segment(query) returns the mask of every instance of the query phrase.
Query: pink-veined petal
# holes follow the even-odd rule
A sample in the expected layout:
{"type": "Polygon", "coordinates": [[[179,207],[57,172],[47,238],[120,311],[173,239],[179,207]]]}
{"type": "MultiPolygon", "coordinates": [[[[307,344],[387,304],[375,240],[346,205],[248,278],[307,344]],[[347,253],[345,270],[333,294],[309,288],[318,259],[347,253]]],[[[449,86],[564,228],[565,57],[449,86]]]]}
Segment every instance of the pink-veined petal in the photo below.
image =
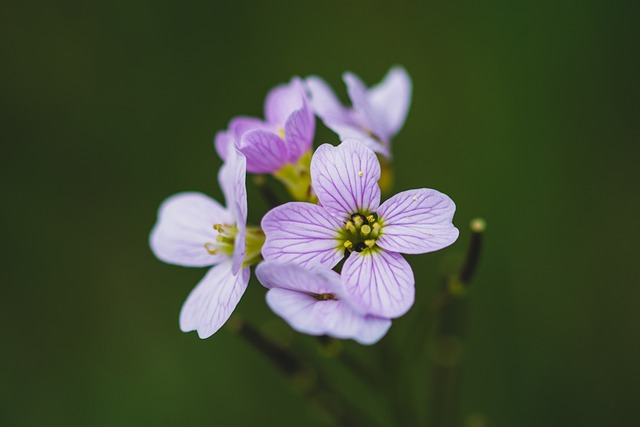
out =
{"type": "Polygon", "coordinates": [[[288,118],[295,110],[300,110],[303,106],[303,98],[304,94],[302,84],[299,78],[293,78],[290,83],[277,86],[270,91],[266,97],[264,110],[267,122],[283,127],[288,118]]]}
{"type": "Polygon", "coordinates": [[[380,201],[380,189],[377,183],[380,177],[380,165],[374,152],[356,140],[348,139],[336,147],[329,144],[324,144],[318,148],[312,158],[310,170],[313,188],[318,197],[320,204],[342,219],[346,219],[350,215],[357,212],[368,213],[376,210],[380,201]]]}
{"type": "Polygon", "coordinates": [[[236,274],[240,269],[246,250],[246,241],[245,237],[246,233],[247,211],[246,172],[246,160],[243,154],[237,151],[236,147],[232,147],[228,153],[227,159],[219,171],[219,182],[225,196],[228,209],[234,216],[234,221],[231,225],[235,224],[238,230],[235,238],[233,260],[233,273],[236,274]]]}
{"type": "Polygon", "coordinates": [[[260,263],[257,267],[255,272],[258,279],[266,288],[281,288],[299,292],[320,294],[327,293],[334,293],[341,287],[341,279],[339,274],[329,268],[316,263],[309,263],[304,266],[298,264],[267,260],[260,263]]]}
{"type": "Polygon", "coordinates": [[[323,207],[309,203],[295,202],[290,202],[273,209],[266,214],[262,221],[262,228],[265,234],[266,240],[262,248],[262,254],[265,260],[288,262],[305,265],[314,261],[332,269],[342,258],[345,250],[339,243],[339,230],[343,227],[342,223],[330,215],[323,207]]]}
{"type": "Polygon", "coordinates": [[[316,76],[311,76],[305,79],[305,84],[310,94],[311,103],[315,114],[323,120],[327,126],[331,128],[327,123],[348,124],[353,124],[349,110],[342,105],[332,90],[324,80],[316,76]]]}
{"type": "Polygon", "coordinates": [[[267,292],[266,299],[269,306],[277,315],[281,317],[294,329],[300,332],[312,335],[328,335],[340,339],[353,339],[363,344],[372,344],[379,340],[387,331],[391,323],[388,319],[383,319],[359,314],[343,301],[335,300],[318,300],[310,295],[303,293],[280,288],[272,288],[267,292]]]}
{"type": "Polygon", "coordinates": [[[353,106],[354,110],[360,114],[367,129],[379,137],[383,139],[384,143],[388,143],[387,136],[383,131],[381,112],[377,110],[371,105],[367,96],[367,89],[363,82],[354,74],[348,72],[343,75],[343,79],[347,87],[347,90],[353,106]]]}
{"type": "Polygon", "coordinates": [[[228,257],[220,253],[212,255],[207,251],[206,244],[216,243],[217,232],[213,229],[213,225],[219,223],[233,223],[233,215],[216,201],[203,194],[194,192],[184,192],[171,196],[163,202],[159,209],[157,222],[150,235],[150,246],[156,257],[167,263],[191,267],[201,267],[216,264],[228,257]]]}
{"type": "Polygon", "coordinates": [[[391,68],[382,81],[368,90],[366,95],[369,104],[379,121],[380,131],[386,139],[392,138],[402,127],[406,119],[411,101],[412,93],[412,82],[404,67],[396,66],[391,68]]]}
{"type": "Polygon", "coordinates": [[[260,119],[253,117],[242,116],[238,116],[230,121],[228,130],[235,139],[236,146],[241,139],[244,134],[250,131],[255,130],[262,130],[275,131],[275,128],[266,123],[260,119]]]}
{"type": "Polygon", "coordinates": [[[366,250],[362,252],[353,252],[346,260],[342,270],[342,277],[343,287],[349,298],[349,302],[355,307],[365,313],[386,318],[396,318],[406,313],[413,304],[415,297],[414,276],[411,268],[407,261],[398,253],[381,250],[374,251],[366,250]]]}
{"type": "Polygon", "coordinates": [[[245,156],[247,160],[247,170],[252,173],[271,173],[281,168],[288,160],[288,152],[284,140],[274,133],[262,130],[253,130],[244,134],[239,143],[238,148],[245,156]]]}
{"type": "Polygon", "coordinates": [[[190,293],[182,307],[179,320],[182,332],[197,331],[199,337],[203,339],[212,336],[227,321],[246,289],[250,275],[249,267],[245,267],[235,275],[232,272],[232,264],[230,260],[210,269],[204,277],[190,293]]]}
{"type": "Polygon", "coordinates": [[[381,234],[376,243],[381,247],[390,251],[411,254],[417,254],[435,251],[448,246],[455,242],[460,232],[452,223],[453,216],[455,212],[455,204],[447,195],[431,189],[415,189],[399,193],[386,201],[380,206],[377,212],[383,223],[381,234]]]}
{"type": "Polygon", "coordinates": [[[371,134],[356,125],[352,125],[332,123],[324,120],[325,125],[338,134],[340,140],[344,141],[348,139],[355,139],[373,151],[381,154],[387,157],[391,157],[391,154],[388,145],[383,144],[377,139],[371,136],[371,134]]]}
{"type": "Polygon", "coordinates": [[[315,132],[315,121],[312,113],[306,101],[305,100],[303,108],[295,111],[288,117],[284,125],[285,141],[288,153],[288,162],[295,163],[303,154],[312,149],[313,139],[315,132]]]}

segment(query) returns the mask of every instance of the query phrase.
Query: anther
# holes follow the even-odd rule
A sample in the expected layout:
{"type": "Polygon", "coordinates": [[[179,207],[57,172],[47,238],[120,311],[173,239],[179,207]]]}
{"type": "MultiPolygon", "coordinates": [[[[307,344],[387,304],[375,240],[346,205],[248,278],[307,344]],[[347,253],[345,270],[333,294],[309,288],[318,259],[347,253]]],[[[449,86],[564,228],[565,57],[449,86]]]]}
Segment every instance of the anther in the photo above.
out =
{"type": "Polygon", "coordinates": [[[375,231],[379,231],[381,227],[381,225],[380,224],[376,222],[372,226],[375,231]]]}
{"type": "Polygon", "coordinates": [[[347,230],[353,233],[357,232],[353,222],[350,219],[346,224],[345,226],[347,230]]]}
{"type": "Polygon", "coordinates": [[[358,214],[358,216],[352,217],[354,223],[356,227],[360,227],[364,224],[365,220],[363,216],[358,214]]]}
{"type": "Polygon", "coordinates": [[[373,216],[375,215],[368,215],[367,218],[366,218],[369,223],[372,223],[377,219],[373,216]]]}
{"type": "Polygon", "coordinates": [[[215,224],[214,223],[213,228],[220,233],[223,233],[223,228],[221,224],[215,224]]]}
{"type": "Polygon", "coordinates": [[[372,248],[375,244],[375,240],[373,239],[367,239],[369,240],[365,240],[364,243],[367,247],[372,248]]]}
{"type": "Polygon", "coordinates": [[[204,245],[204,247],[210,255],[215,255],[217,254],[217,250],[214,244],[210,242],[206,242],[204,245]]]}
{"type": "Polygon", "coordinates": [[[344,245],[344,247],[350,250],[353,250],[353,244],[350,240],[346,240],[343,245],[344,245]]]}

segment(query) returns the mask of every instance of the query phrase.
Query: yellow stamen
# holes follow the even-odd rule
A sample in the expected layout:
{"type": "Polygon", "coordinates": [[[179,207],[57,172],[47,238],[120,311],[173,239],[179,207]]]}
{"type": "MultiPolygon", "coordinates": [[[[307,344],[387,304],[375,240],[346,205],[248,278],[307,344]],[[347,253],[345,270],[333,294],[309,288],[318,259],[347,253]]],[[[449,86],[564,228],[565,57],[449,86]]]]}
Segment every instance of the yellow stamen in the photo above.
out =
{"type": "Polygon", "coordinates": [[[365,240],[364,243],[367,247],[372,248],[375,244],[375,240],[373,239],[368,239],[370,240],[365,240]]]}
{"type": "Polygon", "coordinates": [[[367,220],[369,223],[373,223],[375,220],[375,219],[373,215],[369,215],[368,217],[367,215],[367,220]]]}
{"type": "Polygon", "coordinates": [[[349,220],[348,222],[347,220],[346,226],[347,230],[353,233],[357,232],[353,222],[349,220]]]}
{"type": "Polygon", "coordinates": [[[363,225],[364,221],[362,216],[358,215],[353,219],[353,221],[356,227],[360,227],[363,225]]]}
{"type": "Polygon", "coordinates": [[[351,241],[347,240],[344,243],[344,247],[350,250],[354,249],[353,248],[353,243],[351,241]]]}
{"type": "Polygon", "coordinates": [[[221,224],[216,224],[212,226],[214,227],[213,228],[220,233],[223,233],[223,229],[221,224]]]}
{"type": "Polygon", "coordinates": [[[371,228],[370,226],[365,224],[361,228],[361,232],[363,236],[364,237],[365,237],[371,232],[371,228]]]}
{"type": "Polygon", "coordinates": [[[284,128],[280,127],[278,130],[278,134],[280,137],[280,138],[284,140],[285,138],[285,132],[284,128]]]}
{"type": "Polygon", "coordinates": [[[373,223],[373,226],[372,226],[374,230],[378,231],[381,227],[381,225],[380,224],[376,222],[377,223],[373,223]]]}
{"type": "Polygon", "coordinates": [[[210,242],[206,242],[204,245],[204,247],[210,255],[215,255],[217,254],[217,250],[214,244],[210,242]]]}

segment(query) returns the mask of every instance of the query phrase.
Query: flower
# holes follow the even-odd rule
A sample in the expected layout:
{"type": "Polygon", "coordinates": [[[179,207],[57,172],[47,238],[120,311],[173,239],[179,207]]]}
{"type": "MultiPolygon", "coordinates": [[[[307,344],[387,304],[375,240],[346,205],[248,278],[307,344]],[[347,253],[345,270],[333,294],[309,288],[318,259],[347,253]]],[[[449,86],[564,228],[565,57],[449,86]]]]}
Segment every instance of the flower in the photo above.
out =
{"type": "Polygon", "coordinates": [[[323,121],[326,126],[338,134],[341,140],[349,138],[357,138],[374,151],[386,157],[391,157],[390,148],[391,139],[399,132],[405,121],[411,101],[412,85],[410,77],[404,68],[398,66],[392,67],[380,83],[368,89],[360,79],[354,74],[346,72],[343,77],[353,108],[344,108],[327,83],[317,76],[312,76],[305,79],[306,85],[311,95],[311,101],[314,111],[323,121]]]}
{"type": "Polygon", "coordinates": [[[415,289],[412,269],[400,253],[417,254],[438,250],[452,244],[457,238],[459,233],[452,223],[456,205],[449,197],[435,190],[422,188],[400,192],[380,205],[380,189],[377,183],[380,176],[380,166],[373,151],[357,140],[348,139],[336,147],[326,143],[317,149],[311,161],[311,181],[320,205],[301,202],[290,202],[267,212],[261,223],[267,239],[262,249],[263,259],[307,265],[315,261],[331,269],[346,255],[342,271],[344,291],[350,301],[367,313],[386,318],[394,318],[402,315],[413,305],[415,289]]]}
{"type": "Polygon", "coordinates": [[[311,335],[328,335],[341,339],[351,338],[362,344],[372,344],[378,341],[384,336],[391,325],[391,320],[359,313],[356,308],[352,307],[342,291],[341,278],[339,274],[318,264],[310,264],[305,267],[293,264],[266,261],[259,264],[256,270],[256,274],[261,283],[270,290],[266,294],[267,303],[272,310],[286,321],[294,330],[311,335]]]}
{"type": "Polygon", "coordinates": [[[267,95],[264,108],[266,120],[250,117],[235,117],[229,124],[228,130],[216,133],[214,144],[216,149],[222,159],[226,159],[230,145],[234,145],[247,158],[247,171],[253,173],[274,173],[287,164],[295,164],[311,149],[315,130],[315,124],[313,112],[307,100],[302,82],[299,78],[293,78],[289,84],[281,85],[274,88],[267,95]]]}
{"type": "Polygon", "coordinates": [[[259,228],[246,226],[247,215],[246,172],[246,161],[243,155],[233,149],[228,152],[227,160],[220,170],[218,178],[226,200],[227,208],[222,207],[218,202],[201,193],[191,192],[178,193],[165,200],[159,209],[158,220],[150,235],[150,246],[156,257],[167,263],[190,267],[213,266],[191,292],[181,309],[179,321],[181,330],[185,332],[196,330],[200,338],[207,338],[216,332],[228,319],[246,289],[250,275],[249,266],[260,259],[260,247],[265,237],[259,228]]]}

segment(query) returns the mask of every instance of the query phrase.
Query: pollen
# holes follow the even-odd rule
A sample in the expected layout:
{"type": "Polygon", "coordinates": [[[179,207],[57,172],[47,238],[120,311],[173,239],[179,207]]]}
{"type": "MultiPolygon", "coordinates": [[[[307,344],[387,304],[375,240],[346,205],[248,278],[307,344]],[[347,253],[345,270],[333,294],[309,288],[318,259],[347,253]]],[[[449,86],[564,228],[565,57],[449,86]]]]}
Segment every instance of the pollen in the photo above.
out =
{"type": "Polygon", "coordinates": [[[344,243],[344,247],[350,250],[354,249],[353,248],[353,244],[350,240],[346,240],[344,243]]]}
{"type": "Polygon", "coordinates": [[[412,199],[413,201],[417,201],[418,200],[417,196],[413,196],[412,199]]]}
{"type": "Polygon", "coordinates": [[[278,128],[278,134],[280,137],[280,138],[284,140],[285,138],[285,131],[283,127],[279,127],[281,128],[278,128]]]}
{"type": "Polygon", "coordinates": [[[362,177],[363,176],[363,172],[361,171],[359,171],[358,174],[359,177],[362,177]]]}

